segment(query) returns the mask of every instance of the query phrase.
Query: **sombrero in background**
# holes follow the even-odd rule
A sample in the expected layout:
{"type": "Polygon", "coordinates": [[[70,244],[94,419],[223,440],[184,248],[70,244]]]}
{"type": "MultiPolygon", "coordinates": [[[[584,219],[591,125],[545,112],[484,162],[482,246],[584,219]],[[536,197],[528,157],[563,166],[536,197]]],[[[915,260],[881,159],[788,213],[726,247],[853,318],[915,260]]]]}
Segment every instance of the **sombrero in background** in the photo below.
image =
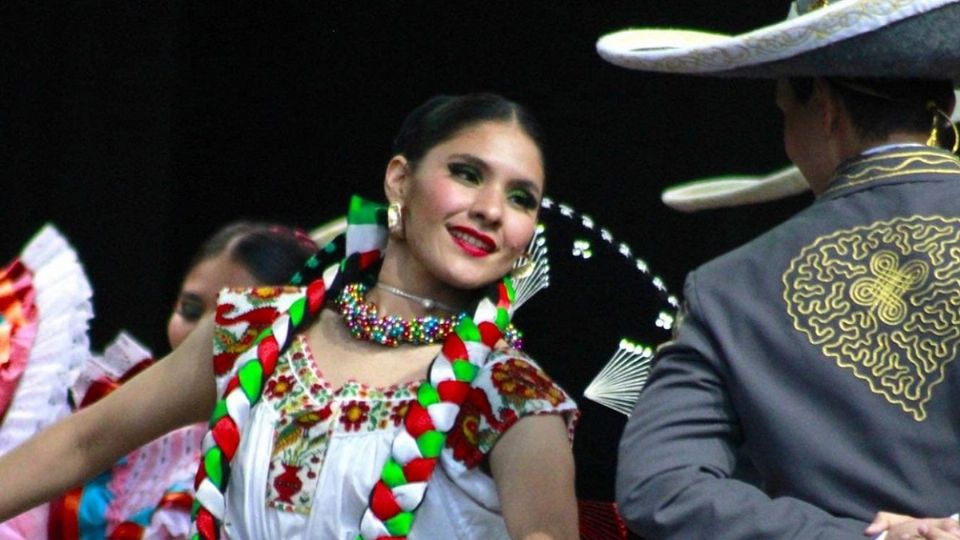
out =
{"type": "MultiPolygon", "coordinates": [[[[809,186],[800,171],[794,166],[789,166],[765,175],[725,175],[694,180],[670,186],[662,192],[661,199],[664,204],[674,209],[685,212],[693,212],[709,209],[747,205],[777,200],[809,191],[809,186]]],[[[960,122],[960,107],[955,107],[951,120],[955,124],[960,122]]],[[[960,103],[960,91],[955,90],[955,100],[960,103]]]]}
{"type": "Polygon", "coordinates": [[[598,52],[606,61],[631,69],[660,72],[729,77],[771,78],[789,76],[882,77],[948,79],[960,79],[960,57],[955,37],[956,28],[960,25],[960,0],[797,0],[785,21],[736,36],[684,29],[630,29],[603,36],[597,43],[598,52]]]}

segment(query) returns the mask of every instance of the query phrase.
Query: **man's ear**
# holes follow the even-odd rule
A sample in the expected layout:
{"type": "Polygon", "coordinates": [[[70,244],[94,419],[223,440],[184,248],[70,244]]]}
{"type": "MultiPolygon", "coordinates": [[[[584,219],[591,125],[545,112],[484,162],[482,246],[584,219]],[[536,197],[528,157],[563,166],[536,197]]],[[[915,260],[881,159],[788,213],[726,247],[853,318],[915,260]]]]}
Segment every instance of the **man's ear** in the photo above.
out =
{"type": "Polygon", "coordinates": [[[819,108],[819,116],[821,127],[824,133],[830,135],[834,135],[839,127],[840,117],[840,108],[842,105],[839,101],[838,97],[828,82],[822,78],[815,78],[813,92],[811,97],[811,101],[815,102],[819,108]]]}
{"type": "Polygon", "coordinates": [[[410,170],[409,163],[405,157],[401,155],[395,155],[389,162],[386,168],[384,182],[384,186],[385,192],[388,202],[402,202],[405,198],[406,193],[409,188],[410,174],[410,170]]]}

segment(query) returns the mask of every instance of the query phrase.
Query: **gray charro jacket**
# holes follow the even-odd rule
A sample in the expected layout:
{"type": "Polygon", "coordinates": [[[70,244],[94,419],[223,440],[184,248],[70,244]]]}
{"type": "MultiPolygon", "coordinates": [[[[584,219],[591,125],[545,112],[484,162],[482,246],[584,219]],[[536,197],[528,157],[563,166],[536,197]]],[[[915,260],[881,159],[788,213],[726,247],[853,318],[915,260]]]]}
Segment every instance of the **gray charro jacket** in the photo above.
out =
{"type": "Polygon", "coordinates": [[[620,448],[616,496],[630,527],[650,539],[862,539],[865,526],[881,510],[923,517],[943,517],[960,510],[960,327],[960,161],[949,152],[917,146],[899,146],[868,153],[842,165],[825,193],[810,207],[764,235],[690,273],[685,286],[686,307],[673,340],[658,351],[658,363],[625,430],[620,448]],[[759,486],[731,478],[740,452],[757,468],[759,486]]]}

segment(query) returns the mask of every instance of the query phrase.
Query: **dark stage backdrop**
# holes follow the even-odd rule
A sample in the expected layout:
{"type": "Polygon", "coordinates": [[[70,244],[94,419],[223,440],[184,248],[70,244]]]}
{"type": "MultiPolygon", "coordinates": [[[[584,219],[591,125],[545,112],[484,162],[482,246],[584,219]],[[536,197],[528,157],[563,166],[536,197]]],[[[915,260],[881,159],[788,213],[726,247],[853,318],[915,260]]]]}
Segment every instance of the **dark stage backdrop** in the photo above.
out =
{"type": "MultiPolygon", "coordinates": [[[[544,124],[550,141],[548,194],[589,215],[633,247],[677,294],[687,271],[780,222],[809,202],[806,197],[749,208],[686,215],[665,208],[658,199],[662,187],[692,178],[730,172],[762,173],[786,164],[770,83],[645,74],[605,64],[594,51],[599,35],[633,25],[687,25],[737,33],[784,18],[787,1],[730,4],[708,0],[460,2],[368,2],[332,0],[322,2],[136,2],[4,3],[0,10],[0,170],[4,199],[0,253],[11,258],[43,222],[53,221],[76,246],[95,286],[93,342],[102,347],[119,329],[127,329],[160,353],[166,352],[165,321],[187,261],[199,242],[222,224],[241,217],[279,221],[308,229],[342,213],[351,192],[378,198],[391,139],[406,112],[433,94],[486,90],[500,92],[529,106],[544,124]]],[[[636,306],[613,303],[605,308],[611,316],[629,318],[636,306]]],[[[554,294],[545,314],[569,309],[562,294],[554,294]]],[[[560,322],[555,331],[576,336],[575,323],[560,322]]],[[[596,287],[614,286],[614,276],[597,277],[596,287]]]]}

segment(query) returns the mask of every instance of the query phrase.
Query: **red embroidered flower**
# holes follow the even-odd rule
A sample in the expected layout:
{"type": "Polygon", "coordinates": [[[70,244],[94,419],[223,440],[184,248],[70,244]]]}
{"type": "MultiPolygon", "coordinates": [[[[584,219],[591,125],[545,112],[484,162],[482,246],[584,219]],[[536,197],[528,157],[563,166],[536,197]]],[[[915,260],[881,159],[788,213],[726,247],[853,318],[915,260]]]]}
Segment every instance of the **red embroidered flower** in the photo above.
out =
{"type": "Polygon", "coordinates": [[[359,431],[363,424],[368,418],[369,406],[364,401],[351,401],[344,406],[340,417],[340,421],[344,426],[347,431],[359,431]]]}
{"type": "Polygon", "coordinates": [[[534,399],[548,400],[554,407],[566,399],[562,391],[542,372],[529,363],[519,358],[512,358],[504,362],[498,363],[493,367],[492,378],[495,385],[504,396],[514,396],[529,400],[534,399]]]}
{"type": "Polygon", "coordinates": [[[393,405],[390,414],[390,419],[393,423],[394,426],[399,426],[404,420],[409,409],[410,401],[403,401],[393,405]]]}
{"type": "Polygon", "coordinates": [[[456,423],[448,434],[446,446],[453,449],[454,458],[464,463],[467,467],[471,468],[482,462],[486,455],[479,449],[481,418],[491,419],[491,407],[485,393],[480,389],[472,388],[462,406],[456,423]]]}
{"type": "Polygon", "coordinates": [[[270,379],[267,384],[267,389],[268,395],[274,398],[280,398],[292,390],[295,381],[293,377],[285,375],[282,375],[276,379],[270,379]]]}

